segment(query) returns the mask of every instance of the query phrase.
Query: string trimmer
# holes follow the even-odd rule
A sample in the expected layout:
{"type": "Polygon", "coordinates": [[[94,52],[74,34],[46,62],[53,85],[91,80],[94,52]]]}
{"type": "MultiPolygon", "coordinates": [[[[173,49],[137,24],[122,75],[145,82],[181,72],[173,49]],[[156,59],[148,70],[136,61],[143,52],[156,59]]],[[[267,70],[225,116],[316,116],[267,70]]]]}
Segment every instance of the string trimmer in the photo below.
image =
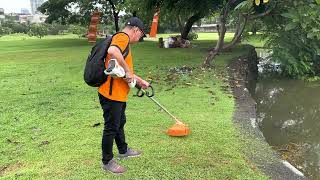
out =
{"type": "Polygon", "coordinates": [[[190,132],[190,130],[188,126],[181,122],[181,120],[180,120],[172,114],[153,97],[154,95],[154,90],[152,86],[151,85],[145,90],[140,87],[137,85],[135,86],[138,88],[137,95],[138,97],[142,97],[145,95],[149,98],[170,116],[175,122],[175,124],[167,130],[167,134],[170,136],[185,136],[189,134],[190,132]],[[147,89],[151,89],[151,93],[150,90],[147,89]]]}
{"type": "MultiPolygon", "coordinates": [[[[142,97],[145,95],[149,98],[155,103],[171,117],[175,122],[175,124],[167,130],[167,134],[171,136],[185,136],[189,134],[190,130],[188,126],[184,124],[177,118],[173,115],[163,106],[156,100],[153,98],[154,94],[154,90],[152,86],[150,85],[147,89],[143,89],[136,84],[136,80],[134,79],[135,80],[130,83],[128,83],[129,87],[132,88],[136,87],[138,88],[137,95],[138,97],[142,97]],[[151,93],[150,91],[151,88],[151,93]]],[[[119,65],[116,59],[110,59],[108,63],[108,66],[106,70],[105,69],[105,74],[110,75],[114,77],[124,78],[125,77],[125,73],[123,68],[119,65]]]]}

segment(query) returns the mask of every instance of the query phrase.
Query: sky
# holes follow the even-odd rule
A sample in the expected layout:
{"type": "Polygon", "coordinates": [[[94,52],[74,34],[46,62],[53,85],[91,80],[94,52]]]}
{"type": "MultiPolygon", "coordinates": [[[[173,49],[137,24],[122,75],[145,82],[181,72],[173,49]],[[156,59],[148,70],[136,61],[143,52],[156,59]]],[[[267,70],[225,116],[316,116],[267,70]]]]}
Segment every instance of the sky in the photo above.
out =
{"type": "Polygon", "coordinates": [[[21,12],[21,8],[23,8],[28,9],[31,14],[31,9],[30,0],[0,0],[0,8],[4,8],[4,10],[6,14],[9,13],[14,12],[19,13],[21,12]]]}

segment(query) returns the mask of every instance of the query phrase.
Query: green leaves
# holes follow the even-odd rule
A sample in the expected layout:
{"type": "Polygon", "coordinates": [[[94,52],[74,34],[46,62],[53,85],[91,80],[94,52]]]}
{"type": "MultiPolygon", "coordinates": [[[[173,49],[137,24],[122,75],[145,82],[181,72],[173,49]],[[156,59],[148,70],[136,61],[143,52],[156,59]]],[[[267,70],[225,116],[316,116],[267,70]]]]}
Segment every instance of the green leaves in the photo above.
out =
{"type": "Polygon", "coordinates": [[[293,22],[290,23],[285,26],[285,31],[288,31],[293,29],[297,27],[299,25],[297,23],[293,22]]]}
{"type": "Polygon", "coordinates": [[[297,19],[298,17],[296,13],[292,12],[285,12],[287,13],[282,13],[281,16],[291,19],[297,19]]]}
{"type": "Polygon", "coordinates": [[[298,21],[299,23],[299,15],[294,11],[289,11],[285,13],[280,14],[282,15],[281,16],[286,18],[289,19],[290,22],[289,23],[285,25],[285,31],[289,31],[296,28],[299,24],[298,21]]]}
{"type": "Polygon", "coordinates": [[[237,5],[234,9],[235,10],[241,10],[245,11],[250,10],[253,6],[253,4],[251,0],[246,0],[242,2],[237,5]]]}
{"type": "Polygon", "coordinates": [[[284,68],[284,74],[296,78],[311,77],[316,75],[320,75],[320,62],[319,64],[320,56],[320,6],[316,4],[316,2],[312,0],[292,0],[294,1],[278,2],[277,11],[273,14],[272,21],[264,21],[267,28],[266,32],[267,32],[269,40],[267,45],[274,51],[273,58],[280,61],[284,68]]]}
{"type": "Polygon", "coordinates": [[[292,5],[294,6],[292,7],[286,7],[287,12],[281,14],[281,16],[286,18],[287,19],[287,23],[285,25],[285,31],[289,31],[297,28],[300,27],[306,32],[307,36],[307,38],[318,38],[318,35],[320,31],[320,7],[315,5],[312,1],[294,1],[292,5]]]}

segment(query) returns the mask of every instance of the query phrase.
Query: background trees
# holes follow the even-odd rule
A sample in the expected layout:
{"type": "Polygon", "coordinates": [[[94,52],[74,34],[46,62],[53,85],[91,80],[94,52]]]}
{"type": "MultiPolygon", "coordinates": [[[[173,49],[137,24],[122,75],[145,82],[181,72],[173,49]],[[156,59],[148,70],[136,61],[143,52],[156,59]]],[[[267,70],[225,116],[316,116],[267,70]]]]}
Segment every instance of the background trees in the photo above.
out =
{"type": "Polygon", "coordinates": [[[191,29],[192,25],[197,24],[206,23],[217,24],[218,41],[213,41],[208,53],[203,62],[204,67],[210,66],[214,64],[215,56],[226,51],[232,51],[235,46],[240,42],[245,35],[257,35],[267,40],[265,47],[270,49],[272,53],[272,59],[281,63],[285,75],[296,78],[301,78],[304,76],[320,76],[320,61],[319,57],[320,53],[320,4],[319,0],[205,0],[201,1],[195,0],[48,0],[38,9],[48,16],[46,25],[32,25],[16,23],[10,20],[1,24],[0,29],[0,35],[15,33],[26,33],[40,38],[47,34],[57,35],[68,32],[76,34],[80,37],[86,33],[87,26],[89,25],[92,12],[96,10],[102,12],[101,22],[98,28],[99,30],[110,34],[120,30],[124,24],[126,19],[132,16],[138,16],[145,24],[145,31],[149,32],[153,14],[160,9],[159,32],[162,33],[179,32],[182,38],[187,39],[191,29]],[[224,41],[226,32],[233,32],[234,36],[230,43],[224,41]]]}

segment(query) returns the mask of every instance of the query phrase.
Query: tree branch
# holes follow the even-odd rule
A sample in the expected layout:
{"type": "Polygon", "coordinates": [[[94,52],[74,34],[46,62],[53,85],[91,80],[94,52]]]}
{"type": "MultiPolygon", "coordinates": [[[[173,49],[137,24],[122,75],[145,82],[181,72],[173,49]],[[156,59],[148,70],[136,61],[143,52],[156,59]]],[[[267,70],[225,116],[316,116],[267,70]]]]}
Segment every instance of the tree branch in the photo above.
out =
{"type": "Polygon", "coordinates": [[[241,20],[239,17],[239,23],[238,23],[236,32],[231,42],[232,43],[230,43],[222,48],[223,50],[227,50],[231,49],[236,46],[236,45],[239,41],[242,35],[248,20],[247,17],[244,17],[244,21],[241,27],[241,20]]]}
{"type": "Polygon", "coordinates": [[[249,15],[247,16],[248,20],[251,20],[266,16],[270,14],[273,9],[268,9],[268,10],[264,12],[259,14],[249,15]]]}
{"type": "Polygon", "coordinates": [[[275,3],[273,7],[268,8],[268,10],[262,13],[256,14],[244,14],[242,15],[248,18],[248,20],[252,20],[262,17],[269,15],[274,8],[276,8],[277,4],[275,3]]]}
{"type": "Polygon", "coordinates": [[[117,12],[114,4],[112,1],[113,0],[108,0],[108,1],[110,4],[111,5],[114,18],[115,26],[117,33],[119,30],[118,20],[119,16],[118,17],[119,12],[117,12]]]}

